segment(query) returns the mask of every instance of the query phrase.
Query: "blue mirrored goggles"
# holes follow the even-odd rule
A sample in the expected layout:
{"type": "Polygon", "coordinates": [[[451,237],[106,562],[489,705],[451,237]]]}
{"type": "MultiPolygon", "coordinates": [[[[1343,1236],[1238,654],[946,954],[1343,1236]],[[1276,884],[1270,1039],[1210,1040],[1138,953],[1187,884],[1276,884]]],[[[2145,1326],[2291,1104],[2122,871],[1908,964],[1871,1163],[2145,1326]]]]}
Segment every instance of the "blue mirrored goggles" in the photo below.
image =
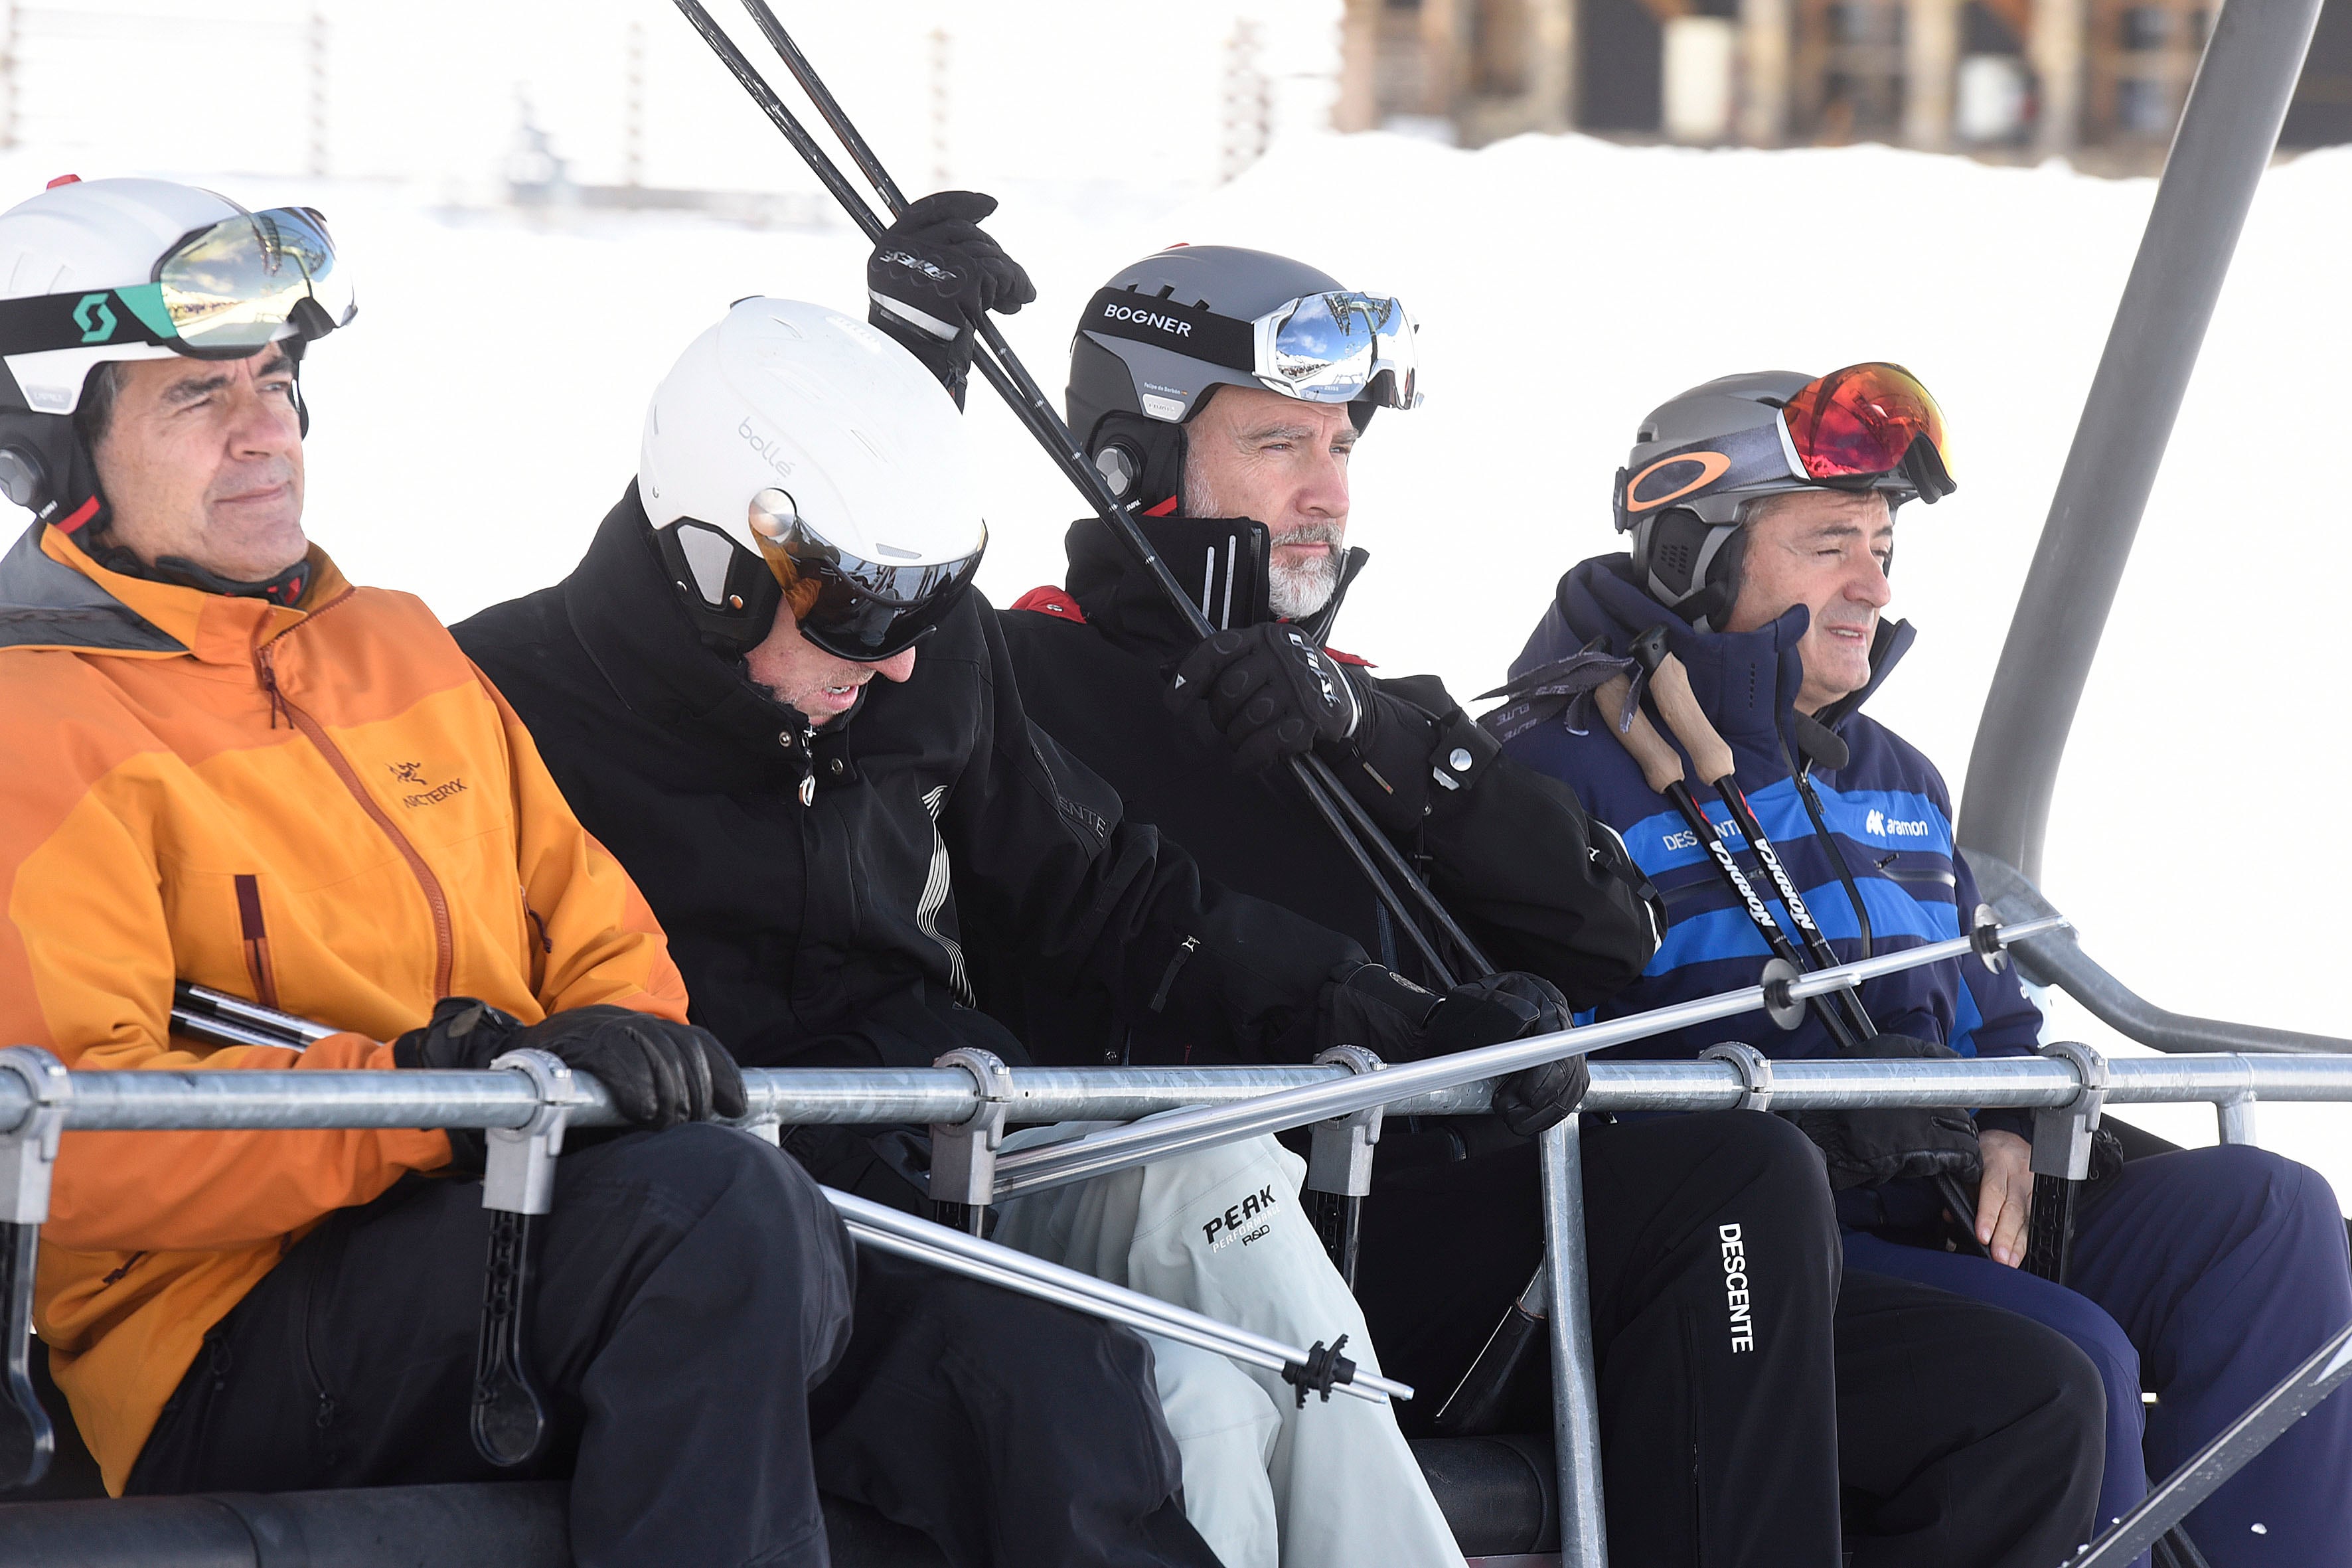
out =
{"type": "Polygon", "coordinates": [[[1396,298],[1349,292],[1328,292],[1301,297],[1255,319],[1253,324],[1253,374],[1270,387],[1307,401],[1341,403],[1367,400],[1380,405],[1408,409],[1418,405],[1416,323],[1396,298]]]}

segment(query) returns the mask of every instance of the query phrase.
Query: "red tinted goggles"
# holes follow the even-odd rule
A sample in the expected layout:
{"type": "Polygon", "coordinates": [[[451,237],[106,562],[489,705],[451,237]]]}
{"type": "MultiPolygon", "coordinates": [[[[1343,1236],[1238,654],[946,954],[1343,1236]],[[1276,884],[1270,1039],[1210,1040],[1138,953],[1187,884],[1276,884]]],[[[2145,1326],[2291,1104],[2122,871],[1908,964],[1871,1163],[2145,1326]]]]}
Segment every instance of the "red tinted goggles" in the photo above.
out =
{"type": "Polygon", "coordinates": [[[1830,483],[1902,472],[1916,485],[1922,498],[1932,502],[1955,489],[1945,424],[1939,406],[1917,378],[1898,364],[1874,362],[1847,367],[1820,377],[1799,391],[1782,408],[1782,420],[1796,460],[1807,477],[1830,483]]]}

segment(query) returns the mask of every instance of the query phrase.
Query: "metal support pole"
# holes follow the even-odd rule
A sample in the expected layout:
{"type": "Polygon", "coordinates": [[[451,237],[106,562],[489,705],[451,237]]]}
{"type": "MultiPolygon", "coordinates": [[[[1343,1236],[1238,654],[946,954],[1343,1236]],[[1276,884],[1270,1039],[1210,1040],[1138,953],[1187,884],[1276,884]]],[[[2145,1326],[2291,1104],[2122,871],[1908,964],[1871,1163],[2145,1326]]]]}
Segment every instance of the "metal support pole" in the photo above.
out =
{"type": "Polygon", "coordinates": [[[1969,758],[1958,837],[1963,846],[1997,855],[2038,880],[2049,810],[2071,724],[2242,225],[2298,79],[2321,0],[2230,0],[2221,9],[2189,97],[2151,213],[2007,637],[1969,758]]]}
{"type": "Polygon", "coordinates": [[[2219,1139],[2220,1143],[2252,1145],[2257,1144],[2255,1112],[2256,1097],[2250,1091],[2216,1102],[2219,1139]]]}
{"type": "Polygon", "coordinates": [[[929,1184],[929,1217],[936,1223],[976,1236],[985,1236],[988,1206],[993,1196],[997,1158],[1014,1091],[1011,1071],[999,1057],[981,1047],[960,1047],[935,1059],[934,1068],[961,1068],[974,1079],[980,1100],[971,1116],[954,1123],[931,1124],[931,1158],[929,1184]]]}
{"type": "Polygon", "coordinates": [[[1550,1335],[1562,1568],[1607,1568],[1606,1533],[1598,1425],[1597,1380],[1593,1360],[1585,1251],[1585,1218],[1579,1119],[1572,1115],[1542,1134],[1540,1149],[1550,1335]]]}
{"type": "Polygon", "coordinates": [[[515,1071],[530,1079],[540,1103],[530,1119],[520,1127],[488,1129],[482,1202],[492,1216],[473,1396],[471,1432],[478,1452],[501,1468],[520,1465],[538,1453],[546,1429],[545,1407],[531,1380],[526,1335],[530,1279],[536,1262],[532,1218],[551,1211],[555,1163],[562,1152],[568,1114],[580,1097],[569,1067],[549,1052],[524,1049],[507,1052],[491,1062],[492,1068],[515,1071]]]}
{"type": "MultiPolygon", "coordinates": [[[[1310,1213],[1334,1264],[1351,1291],[1355,1285],[1362,1200],[1370,1194],[1374,1154],[1385,1114],[1385,1107],[1375,1106],[1313,1124],[1306,1188],[1310,1194],[1310,1213]]],[[[1383,1065],[1376,1054],[1362,1047],[1343,1046],[1326,1050],[1315,1058],[1318,1065],[1343,1065],[1355,1075],[1380,1071],[1383,1065]]]]}
{"type": "Polygon", "coordinates": [[[0,1074],[20,1081],[31,1100],[24,1118],[0,1136],[0,1371],[5,1371],[8,1409],[0,1418],[0,1488],[27,1487],[46,1475],[55,1450],[54,1428],[30,1382],[29,1350],[39,1226],[47,1218],[52,1173],[72,1091],[71,1077],[57,1057],[37,1047],[19,1046],[0,1050],[0,1074]]]}

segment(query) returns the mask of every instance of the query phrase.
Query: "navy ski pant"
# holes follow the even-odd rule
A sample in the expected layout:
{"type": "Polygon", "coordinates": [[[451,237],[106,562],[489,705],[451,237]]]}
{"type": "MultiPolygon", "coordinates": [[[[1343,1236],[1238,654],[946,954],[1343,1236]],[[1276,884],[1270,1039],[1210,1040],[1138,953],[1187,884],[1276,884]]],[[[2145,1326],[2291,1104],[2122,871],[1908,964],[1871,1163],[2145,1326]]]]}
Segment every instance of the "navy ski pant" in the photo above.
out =
{"type": "MultiPolygon", "coordinates": [[[[1860,1231],[1846,1235],[1848,1267],[1893,1274],[2010,1309],[2062,1331],[2097,1364],[2108,1396],[2108,1457],[2098,1516],[2103,1527],[2145,1495],[2147,1477],[2166,1477],[2352,1319],[2352,1278],[2344,1221],[2331,1186],[2311,1169],[2252,1146],[2227,1146],[2155,1155],[2128,1163],[2120,1175],[2081,1197],[2066,1288],[1979,1258],[1914,1247],[1860,1231]],[[2157,1405],[2143,1406],[2142,1388],[2157,1394],[2157,1405]]],[[[2214,1568],[2321,1568],[2352,1562],[2352,1398],[2340,1394],[2306,1416],[2188,1518],[2188,1531],[2214,1568]]]]}
{"type": "Polygon", "coordinates": [[[527,1350],[551,1418],[546,1447],[529,1466],[499,1471],[476,1454],[467,1428],[488,1224],[477,1181],[410,1178],[372,1204],[339,1212],[301,1241],[211,1333],[131,1471],[131,1493],[291,1489],[571,1477],[572,1546],[581,1567],[823,1568],[828,1556],[818,1483],[930,1535],[956,1568],[1215,1568],[1215,1559],[1182,1516],[1175,1447],[1160,1421],[1148,1348],[1128,1331],[887,1256],[856,1257],[835,1211],[796,1162],[741,1131],[691,1125],[577,1146],[561,1160],[528,1321],[527,1350]]]}

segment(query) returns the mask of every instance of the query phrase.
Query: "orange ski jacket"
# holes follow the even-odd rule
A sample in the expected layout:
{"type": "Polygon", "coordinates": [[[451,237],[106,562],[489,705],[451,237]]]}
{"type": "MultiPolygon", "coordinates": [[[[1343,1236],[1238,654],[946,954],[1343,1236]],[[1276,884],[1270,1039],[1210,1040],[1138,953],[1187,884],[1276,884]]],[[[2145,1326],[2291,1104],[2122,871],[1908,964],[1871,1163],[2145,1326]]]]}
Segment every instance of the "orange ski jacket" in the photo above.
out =
{"type": "MultiPolygon", "coordinates": [[[[577,824],[519,720],[417,598],[350,585],[315,546],[313,584],[294,609],[107,572],[62,534],[36,523],[0,561],[0,1043],[44,1046],[77,1069],[393,1069],[391,1040],[425,1020],[438,996],[475,995],[530,1022],[560,1009],[608,1002],[684,1019],[685,991],[652,914],[619,865],[577,824]],[[172,988],[182,978],[348,1029],[307,1049],[205,1047],[169,1033],[172,988]]],[[[36,1321],[79,1427],[115,1493],[210,1329],[320,1219],[449,1159],[439,1131],[66,1132],[39,1252],[36,1321]]]]}

